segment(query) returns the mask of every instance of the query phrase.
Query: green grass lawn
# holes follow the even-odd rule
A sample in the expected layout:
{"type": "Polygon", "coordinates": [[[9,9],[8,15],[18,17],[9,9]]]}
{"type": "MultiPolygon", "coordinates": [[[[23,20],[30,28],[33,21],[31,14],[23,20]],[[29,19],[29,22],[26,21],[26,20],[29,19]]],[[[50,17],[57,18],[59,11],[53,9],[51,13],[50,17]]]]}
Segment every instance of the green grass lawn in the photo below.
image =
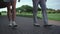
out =
{"type": "MultiPolygon", "coordinates": [[[[60,21],[60,13],[57,14],[57,13],[53,14],[48,14],[48,19],[51,20],[56,20],[60,21]]],[[[37,14],[39,15],[37,16],[42,18],[42,14],[37,14]]]]}
{"type": "Polygon", "coordinates": [[[53,20],[59,20],[60,22],[60,13],[56,14],[48,14],[48,19],[53,20]]]}
{"type": "MultiPolygon", "coordinates": [[[[48,19],[51,20],[56,20],[60,21],[60,13],[53,13],[55,14],[52,13],[50,14],[48,14],[48,19]]],[[[30,17],[34,16],[33,15],[32,13],[24,13],[24,12],[20,14],[17,13],[18,16],[30,17]]],[[[42,18],[42,15],[39,11],[37,15],[38,18],[42,18]]]]}
{"type": "MultiPolygon", "coordinates": [[[[51,20],[56,20],[60,21],[60,13],[53,13],[55,14],[52,13],[50,14],[48,14],[48,19],[51,20]]],[[[21,12],[23,13],[16,13],[17,16],[29,17],[33,17],[33,14],[31,13],[21,12]]],[[[39,11],[37,15],[38,18],[42,18],[42,15],[39,11]]],[[[2,13],[3,16],[8,14],[6,14],[6,13],[2,13]]]]}

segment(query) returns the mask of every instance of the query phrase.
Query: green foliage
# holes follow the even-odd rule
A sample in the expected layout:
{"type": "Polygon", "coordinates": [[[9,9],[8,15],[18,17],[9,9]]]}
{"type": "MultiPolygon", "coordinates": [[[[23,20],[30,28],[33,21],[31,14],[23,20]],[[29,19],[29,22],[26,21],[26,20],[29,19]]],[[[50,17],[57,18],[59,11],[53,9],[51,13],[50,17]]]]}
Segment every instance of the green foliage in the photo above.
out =
{"type": "Polygon", "coordinates": [[[60,13],[60,10],[57,10],[56,13],[60,13]]]}
{"type": "MultiPolygon", "coordinates": [[[[19,11],[20,9],[20,12],[31,12],[32,14],[33,9],[34,8],[28,5],[23,5],[20,7],[15,9],[17,10],[15,11],[19,11]]],[[[38,6],[38,11],[42,11],[41,10],[38,6]]]]}
{"type": "Polygon", "coordinates": [[[55,11],[55,9],[47,8],[47,10],[54,11],[55,11]]]}
{"type": "MultiPolygon", "coordinates": [[[[28,5],[23,5],[15,10],[19,13],[25,12],[32,13],[33,11],[33,7],[32,7],[28,5]]],[[[47,8],[47,12],[48,14],[53,13],[53,14],[56,13],[60,13],[60,10],[50,9],[52,8],[47,8]]],[[[41,11],[41,8],[38,7],[38,11],[41,11]]]]}
{"type": "Polygon", "coordinates": [[[17,11],[21,10],[20,6],[19,8],[16,8],[16,12],[17,11]]]}
{"type": "Polygon", "coordinates": [[[32,7],[27,5],[24,5],[20,7],[22,12],[32,12],[33,10],[33,8],[32,7]]]}
{"type": "Polygon", "coordinates": [[[53,14],[56,13],[60,13],[60,10],[48,9],[47,8],[47,13],[50,13],[48,14],[53,13],[53,14]]]}
{"type": "Polygon", "coordinates": [[[0,0],[0,2],[5,2],[2,0],[0,0]]]}
{"type": "Polygon", "coordinates": [[[2,11],[2,13],[6,13],[6,11],[2,11]]]}
{"type": "MultiPolygon", "coordinates": [[[[48,15],[48,19],[51,20],[56,20],[60,21],[60,13],[53,13],[55,14],[52,13],[50,14],[46,14],[48,15]]],[[[29,17],[33,17],[33,14],[32,13],[22,12],[21,14],[17,14],[18,16],[29,17]]],[[[38,11],[37,17],[39,18],[43,18],[41,13],[39,14],[40,11],[38,11]]]]}
{"type": "Polygon", "coordinates": [[[1,11],[0,14],[1,16],[1,11]]]}
{"type": "Polygon", "coordinates": [[[38,11],[41,11],[41,8],[38,7],[38,11]]]}

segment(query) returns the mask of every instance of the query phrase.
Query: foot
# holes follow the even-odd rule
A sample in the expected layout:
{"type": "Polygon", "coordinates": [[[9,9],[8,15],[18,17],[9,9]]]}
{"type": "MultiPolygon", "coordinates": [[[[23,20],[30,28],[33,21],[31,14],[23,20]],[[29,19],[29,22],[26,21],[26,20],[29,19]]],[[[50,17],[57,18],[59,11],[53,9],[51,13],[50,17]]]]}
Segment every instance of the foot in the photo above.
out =
{"type": "Polygon", "coordinates": [[[37,27],[40,27],[40,24],[36,23],[32,24],[37,27]]]}
{"type": "Polygon", "coordinates": [[[12,27],[12,24],[9,24],[9,27],[12,27]]]}
{"type": "Polygon", "coordinates": [[[13,27],[17,27],[17,25],[14,21],[13,23],[13,27]]]}
{"type": "Polygon", "coordinates": [[[44,25],[44,27],[51,27],[53,25],[44,25]]]}
{"type": "Polygon", "coordinates": [[[13,27],[17,27],[17,23],[16,25],[13,25],[13,27]]]}
{"type": "Polygon", "coordinates": [[[9,24],[10,22],[9,27],[12,27],[12,20],[11,21],[10,19],[9,24]]]}

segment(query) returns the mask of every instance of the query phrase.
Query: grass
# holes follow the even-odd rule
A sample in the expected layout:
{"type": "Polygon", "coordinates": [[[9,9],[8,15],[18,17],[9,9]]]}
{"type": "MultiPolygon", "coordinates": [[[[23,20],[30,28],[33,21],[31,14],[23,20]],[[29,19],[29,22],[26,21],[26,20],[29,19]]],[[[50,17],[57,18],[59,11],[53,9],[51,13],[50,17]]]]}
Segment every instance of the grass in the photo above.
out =
{"type": "Polygon", "coordinates": [[[59,20],[60,22],[60,13],[57,14],[57,13],[53,14],[48,14],[48,19],[53,20],[59,20]]]}
{"type": "MultiPolygon", "coordinates": [[[[53,14],[48,14],[48,19],[51,20],[55,20],[60,21],[60,13],[57,14],[57,13],[53,14]]],[[[38,17],[42,18],[42,14],[38,14],[38,17]]]]}
{"type": "MultiPolygon", "coordinates": [[[[52,13],[50,14],[48,14],[48,19],[51,20],[55,20],[60,21],[60,13],[53,13],[55,14],[52,13]]],[[[29,17],[33,17],[33,14],[31,13],[23,12],[21,13],[16,13],[17,16],[29,17]]],[[[42,16],[41,12],[38,12],[37,17],[41,19],[42,17],[42,16]]],[[[3,16],[7,14],[6,13],[2,13],[3,16]]]]}
{"type": "MultiPolygon", "coordinates": [[[[60,21],[60,13],[53,13],[55,14],[52,13],[50,14],[46,14],[48,15],[48,19],[51,20],[55,20],[60,21]]],[[[25,17],[32,17],[34,15],[32,13],[28,13],[22,12],[24,13],[18,14],[17,15],[25,17]]],[[[38,16],[38,18],[42,18],[42,16],[41,12],[38,12],[37,18],[38,16]]]]}

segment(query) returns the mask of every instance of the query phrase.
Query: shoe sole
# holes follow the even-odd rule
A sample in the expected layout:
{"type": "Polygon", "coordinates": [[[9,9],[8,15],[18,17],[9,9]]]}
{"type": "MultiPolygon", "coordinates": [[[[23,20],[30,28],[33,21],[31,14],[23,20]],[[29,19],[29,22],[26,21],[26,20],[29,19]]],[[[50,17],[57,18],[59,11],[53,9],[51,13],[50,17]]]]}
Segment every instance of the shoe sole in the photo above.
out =
{"type": "Polygon", "coordinates": [[[44,25],[44,27],[51,27],[53,25],[44,25]]]}
{"type": "Polygon", "coordinates": [[[39,27],[41,26],[39,25],[35,25],[34,23],[34,26],[39,27]]]}
{"type": "Polygon", "coordinates": [[[9,27],[12,27],[10,24],[9,27]]]}
{"type": "Polygon", "coordinates": [[[13,27],[17,27],[17,25],[13,25],[13,27]]]}

